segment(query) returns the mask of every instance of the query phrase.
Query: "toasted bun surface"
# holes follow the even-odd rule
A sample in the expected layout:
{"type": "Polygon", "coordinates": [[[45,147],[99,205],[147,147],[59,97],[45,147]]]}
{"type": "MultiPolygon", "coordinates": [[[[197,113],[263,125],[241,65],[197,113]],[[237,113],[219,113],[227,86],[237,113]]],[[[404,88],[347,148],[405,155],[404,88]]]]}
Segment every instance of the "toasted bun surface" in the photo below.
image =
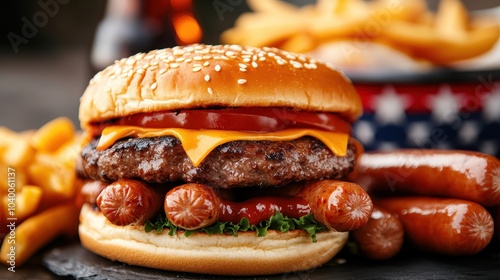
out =
{"type": "Polygon", "coordinates": [[[203,45],[182,46],[169,49],[155,50],[148,53],[140,53],[129,58],[124,58],[95,75],[81,98],[79,116],[82,128],[87,128],[92,123],[139,113],[220,106],[225,107],[290,107],[302,110],[338,113],[349,121],[357,119],[362,113],[361,101],[352,84],[342,73],[332,67],[300,54],[294,54],[273,48],[242,47],[234,45],[211,46],[203,45]]]}
{"type": "Polygon", "coordinates": [[[270,230],[265,237],[257,237],[255,232],[240,232],[237,237],[230,235],[209,235],[198,232],[186,238],[183,232],[178,232],[173,236],[169,236],[165,230],[161,235],[154,232],[146,233],[142,226],[116,226],[112,224],[100,213],[92,210],[88,205],[84,205],[80,215],[79,233],[82,244],[88,249],[104,257],[130,264],[166,270],[219,275],[262,275],[284,273],[294,271],[306,270],[320,266],[332,258],[344,245],[349,234],[345,232],[328,232],[317,234],[317,242],[313,243],[310,236],[302,231],[296,230],[285,233],[280,233],[270,230]]]}

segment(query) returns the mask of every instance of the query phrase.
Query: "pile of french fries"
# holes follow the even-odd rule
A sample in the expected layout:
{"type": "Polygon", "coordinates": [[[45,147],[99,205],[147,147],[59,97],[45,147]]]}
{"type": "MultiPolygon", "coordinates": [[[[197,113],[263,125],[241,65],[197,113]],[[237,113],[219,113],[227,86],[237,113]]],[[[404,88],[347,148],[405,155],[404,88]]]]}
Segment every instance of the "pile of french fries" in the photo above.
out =
{"type": "Polygon", "coordinates": [[[234,27],[225,31],[221,36],[221,42],[261,47],[266,46],[276,47],[289,51],[302,53],[310,51],[325,43],[344,40],[351,40],[360,44],[367,41],[379,43],[402,52],[418,60],[437,65],[446,65],[461,60],[472,58],[484,53],[494,46],[500,35],[499,22],[492,18],[471,18],[460,0],[440,0],[437,12],[431,12],[428,8],[425,0],[376,0],[372,1],[354,0],[318,0],[316,4],[300,7],[278,0],[246,0],[253,12],[242,14],[237,20],[234,27]]]}
{"type": "Polygon", "coordinates": [[[69,119],[61,117],[47,123],[36,131],[15,132],[5,127],[0,127],[0,208],[1,233],[4,237],[0,252],[0,258],[3,264],[19,266],[26,262],[29,258],[41,248],[61,235],[77,236],[78,218],[79,209],[75,202],[78,187],[76,183],[75,172],[75,166],[80,147],[80,136],[69,119]]]}

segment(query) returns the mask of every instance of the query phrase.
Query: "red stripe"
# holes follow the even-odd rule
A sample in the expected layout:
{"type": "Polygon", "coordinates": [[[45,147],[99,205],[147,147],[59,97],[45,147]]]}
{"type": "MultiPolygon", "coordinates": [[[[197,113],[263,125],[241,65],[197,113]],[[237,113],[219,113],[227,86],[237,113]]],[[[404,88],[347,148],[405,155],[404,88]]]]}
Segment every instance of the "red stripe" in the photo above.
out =
{"type": "Polygon", "coordinates": [[[365,113],[373,113],[376,108],[376,102],[377,98],[383,91],[391,88],[399,95],[408,101],[407,113],[429,113],[432,109],[432,105],[431,100],[442,90],[447,87],[451,90],[452,94],[457,95],[460,101],[461,111],[476,112],[482,110],[485,100],[492,92],[495,88],[495,83],[464,83],[462,84],[396,84],[392,85],[384,84],[356,84],[355,86],[362,100],[363,106],[365,113]]]}

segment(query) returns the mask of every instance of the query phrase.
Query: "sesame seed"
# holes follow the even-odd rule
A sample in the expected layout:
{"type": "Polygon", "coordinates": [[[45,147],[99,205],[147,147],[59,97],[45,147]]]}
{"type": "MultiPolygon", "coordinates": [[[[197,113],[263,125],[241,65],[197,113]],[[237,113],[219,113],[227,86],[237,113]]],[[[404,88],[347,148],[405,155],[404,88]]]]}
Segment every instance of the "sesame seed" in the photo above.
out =
{"type": "Polygon", "coordinates": [[[257,68],[258,66],[258,64],[254,61],[250,64],[252,64],[252,67],[257,68]]]}
{"type": "Polygon", "coordinates": [[[202,56],[195,56],[194,55],[193,60],[195,60],[199,61],[203,59],[202,56]]]}
{"type": "Polygon", "coordinates": [[[286,53],[286,58],[293,60],[295,60],[297,57],[295,55],[288,53],[287,55],[286,53]]]}
{"type": "Polygon", "coordinates": [[[201,69],[202,65],[203,64],[195,63],[191,66],[193,66],[193,68],[198,67],[200,67],[201,69]]]}
{"type": "Polygon", "coordinates": [[[276,54],[272,52],[268,52],[267,54],[269,55],[267,56],[274,57],[276,54]]]}
{"type": "Polygon", "coordinates": [[[133,70],[129,70],[127,73],[127,77],[129,77],[133,75],[134,71],[133,70]]]}
{"type": "Polygon", "coordinates": [[[157,60],[154,60],[150,61],[150,64],[153,65],[158,65],[159,63],[159,61],[157,60]]]}
{"type": "Polygon", "coordinates": [[[209,62],[207,61],[203,63],[204,68],[205,67],[209,66],[209,62]]]}
{"type": "Polygon", "coordinates": [[[242,72],[246,72],[246,68],[240,68],[238,69],[242,72]]]}
{"type": "Polygon", "coordinates": [[[180,49],[177,49],[173,51],[173,54],[176,55],[182,55],[186,52],[185,51],[180,49]]]}
{"type": "Polygon", "coordinates": [[[157,83],[154,83],[150,86],[151,90],[155,90],[157,87],[157,83]]]}
{"type": "Polygon", "coordinates": [[[210,76],[208,73],[207,76],[206,74],[204,78],[205,80],[205,81],[209,82],[210,80],[210,76]]]}
{"type": "Polygon", "coordinates": [[[221,67],[218,63],[217,65],[215,65],[214,69],[216,72],[220,72],[221,71],[221,67]]]}
{"type": "Polygon", "coordinates": [[[136,60],[134,59],[129,59],[126,61],[126,65],[128,65],[133,66],[136,62],[136,60]]]}
{"type": "Polygon", "coordinates": [[[210,59],[213,57],[210,55],[204,55],[202,58],[206,60],[210,59]]]}
{"type": "Polygon", "coordinates": [[[179,64],[177,63],[171,63],[170,66],[170,68],[178,68],[179,66],[179,64]]]}
{"type": "Polygon", "coordinates": [[[242,63],[240,63],[238,64],[240,68],[247,68],[247,65],[242,63]]]}
{"type": "Polygon", "coordinates": [[[174,61],[178,62],[182,62],[187,58],[181,57],[178,58],[174,61]]]}
{"type": "Polygon", "coordinates": [[[225,54],[227,56],[233,56],[236,54],[232,51],[226,51],[225,54]]]}
{"type": "Polygon", "coordinates": [[[301,63],[293,60],[290,61],[290,62],[294,68],[301,68],[303,67],[301,63]]]}
{"type": "Polygon", "coordinates": [[[237,83],[241,85],[246,83],[248,81],[245,79],[238,79],[237,83]]]}
{"type": "Polygon", "coordinates": [[[208,86],[207,90],[210,95],[212,95],[213,94],[213,90],[209,87],[208,86]]]}
{"type": "Polygon", "coordinates": [[[167,70],[167,68],[164,68],[160,70],[159,73],[160,75],[164,74],[167,70]]]}
{"type": "Polygon", "coordinates": [[[136,73],[141,74],[145,73],[145,69],[140,68],[136,70],[136,73]]]}
{"type": "Polygon", "coordinates": [[[201,67],[195,67],[191,70],[194,72],[197,72],[201,70],[201,67]]]}
{"type": "Polygon", "coordinates": [[[266,57],[264,56],[261,57],[260,56],[258,60],[261,61],[265,61],[266,59],[266,57]]]}
{"type": "Polygon", "coordinates": [[[299,55],[298,58],[300,61],[304,62],[308,61],[307,60],[306,56],[302,55],[299,55]]]}
{"type": "Polygon", "coordinates": [[[234,44],[228,47],[231,49],[237,51],[242,51],[242,47],[238,45],[234,45],[234,44]]]}
{"type": "Polygon", "coordinates": [[[280,65],[284,65],[285,63],[286,62],[282,59],[278,59],[280,60],[277,60],[277,63],[280,65]]]}
{"type": "Polygon", "coordinates": [[[143,58],[147,60],[154,58],[154,54],[150,54],[146,56],[143,58]]]}
{"type": "Polygon", "coordinates": [[[157,65],[152,65],[147,69],[152,70],[154,70],[160,67],[157,65]]]}
{"type": "Polygon", "coordinates": [[[192,58],[187,58],[187,60],[186,58],[184,62],[187,63],[188,63],[192,62],[192,58]]]}

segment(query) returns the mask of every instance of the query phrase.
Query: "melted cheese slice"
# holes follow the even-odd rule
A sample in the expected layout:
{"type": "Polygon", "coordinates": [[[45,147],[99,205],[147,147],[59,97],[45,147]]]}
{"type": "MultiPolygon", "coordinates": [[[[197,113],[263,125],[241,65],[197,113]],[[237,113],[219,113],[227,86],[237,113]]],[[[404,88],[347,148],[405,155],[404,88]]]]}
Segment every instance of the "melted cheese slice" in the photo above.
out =
{"type": "Polygon", "coordinates": [[[178,128],[156,129],[133,126],[109,126],[104,129],[96,150],[102,150],[106,149],[112,145],[118,140],[127,137],[143,138],[165,136],[173,136],[181,141],[183,148],[195,167],[198,166],[209,153],[218,146],[228,142],[241,140],[258,141],[266,140],[271,141],[287,141],[297,139],[304,136],[311,136],[316,138],[323,142],[333,153],[339,156],[345,156],[347,151],[347,146],[349,135],[345,134],[312,129],[289,129],[273,132],[262,133],[219,130],[195,130],[178,128]]]}

